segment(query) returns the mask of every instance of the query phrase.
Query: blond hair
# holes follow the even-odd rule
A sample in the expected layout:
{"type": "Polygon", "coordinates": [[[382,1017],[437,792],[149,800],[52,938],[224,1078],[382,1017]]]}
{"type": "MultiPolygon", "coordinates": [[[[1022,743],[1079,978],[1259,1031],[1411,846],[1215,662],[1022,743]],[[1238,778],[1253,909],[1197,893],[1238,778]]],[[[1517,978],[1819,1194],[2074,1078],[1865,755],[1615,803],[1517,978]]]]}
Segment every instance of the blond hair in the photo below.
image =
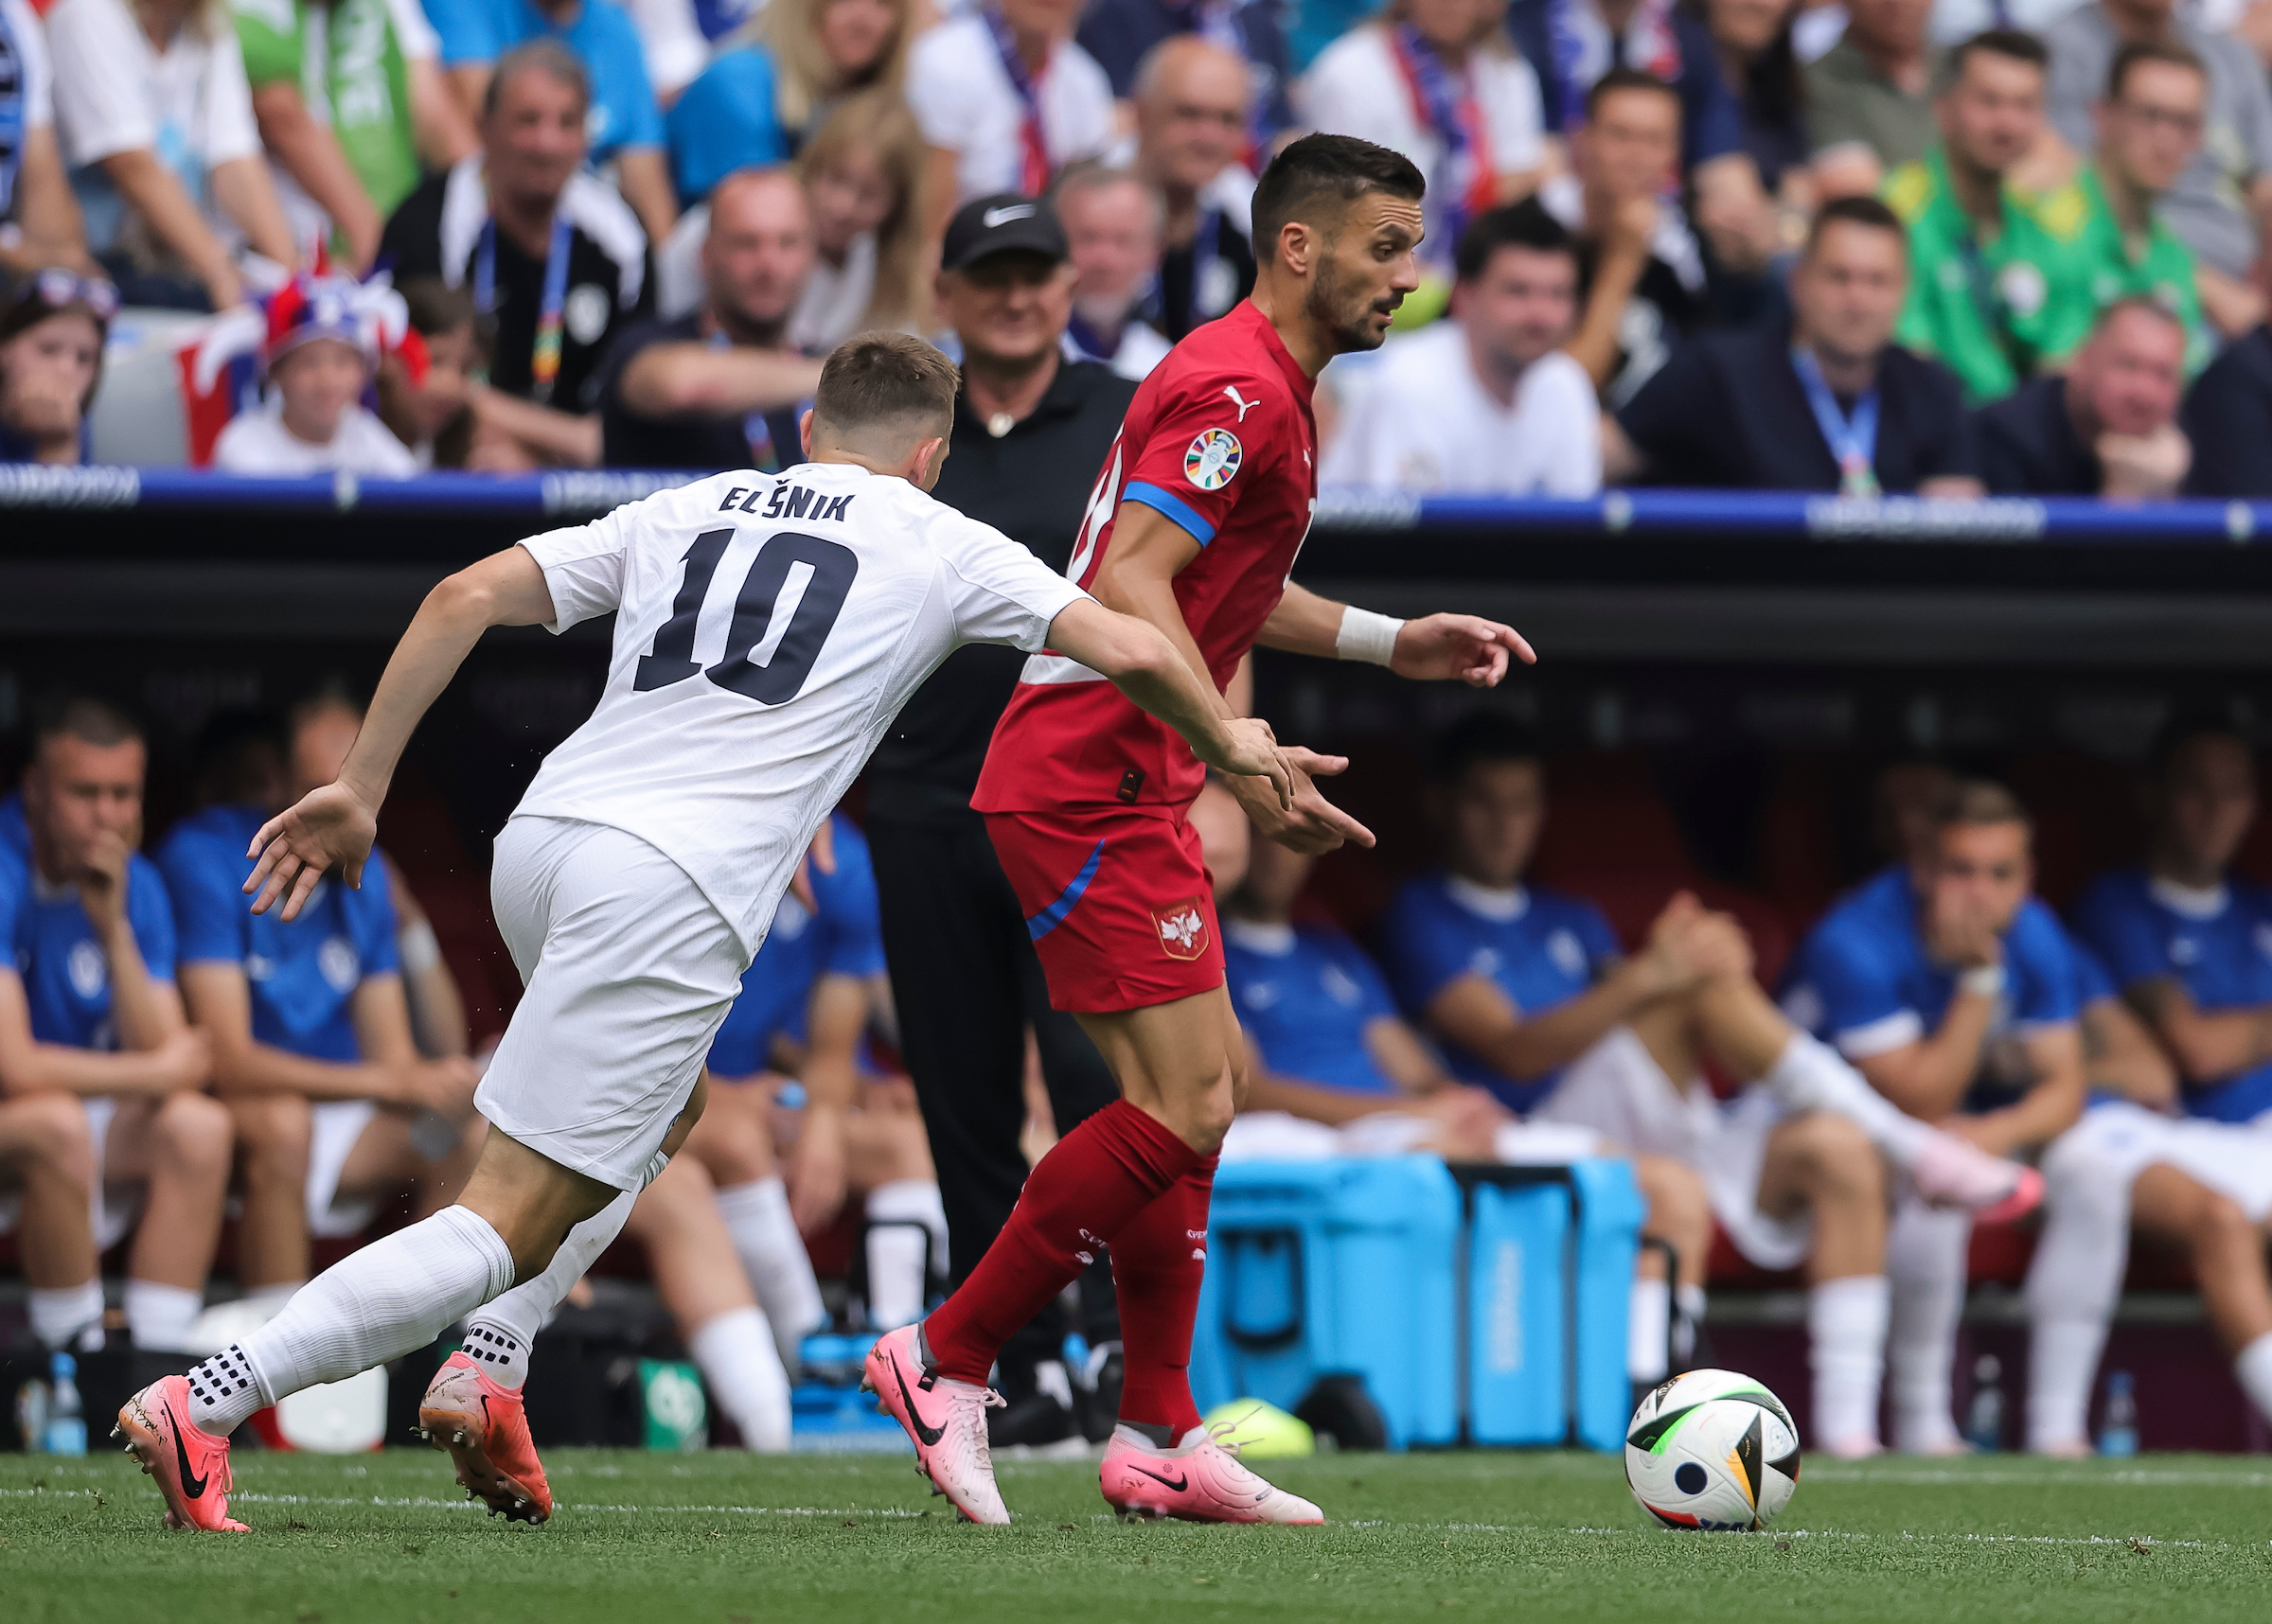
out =
{"type": "Polygon", "coordinates": [[[896,97],[904,81],[906,61],[914,31],[914,0],[887,0],[896,13],[896,23],[874,69],[855,80],[841,80],[821,42],[820,23],[831,0],[769,0],[761,11],[735,32],[733,42],[761,46],[771,57],[775,68],[774,109],[776,120],[785,130],[805,131],[837,98],[870,88],[888,90],[896,97]]]}
{"type": "Polygon", "coordinates": [[[879,85],[844,98],[835,106],[798,155],[797,173],[808,186],[817,175],[861,153],[874,157],[894,195],[893,207],[877,228],[876,283],[870,304],[861,320],[862,327],[926,331],[931,320],[931,284],[924,229],[928,218],[929,150],[918,126],[897,91],[879,85]]]}

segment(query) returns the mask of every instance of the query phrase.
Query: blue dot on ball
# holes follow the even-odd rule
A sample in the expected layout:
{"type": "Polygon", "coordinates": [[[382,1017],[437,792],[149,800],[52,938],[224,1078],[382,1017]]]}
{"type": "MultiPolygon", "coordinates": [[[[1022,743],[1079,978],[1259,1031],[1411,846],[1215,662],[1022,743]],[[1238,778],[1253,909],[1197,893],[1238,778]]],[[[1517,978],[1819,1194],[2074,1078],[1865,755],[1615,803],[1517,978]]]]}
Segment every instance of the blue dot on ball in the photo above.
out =
{"type": "Polygon", "coordinates": [[[1681,1492],[1692,1495],[1701,1492],[1707,1486],[1708,1476],[1704,1468],[1693,1460],[1679,1464],[1674,1474],[1675,1483],[1681,1492]]]}

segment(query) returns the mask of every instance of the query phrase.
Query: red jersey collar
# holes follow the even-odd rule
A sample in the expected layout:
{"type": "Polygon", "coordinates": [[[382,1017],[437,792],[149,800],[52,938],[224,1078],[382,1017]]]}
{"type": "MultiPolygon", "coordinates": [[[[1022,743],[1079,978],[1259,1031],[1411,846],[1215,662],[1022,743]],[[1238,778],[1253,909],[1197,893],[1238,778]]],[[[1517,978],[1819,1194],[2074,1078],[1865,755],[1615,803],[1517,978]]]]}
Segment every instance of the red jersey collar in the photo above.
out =
{"type": "Polygon", "coordinates": [[[1316,382],[1292,357],[1269,317],[1250,298],[1241,302],[1224,321],[1243,321],[1258,334],[1264,346],[1305,407],[1311,406],[1316,382]]]}

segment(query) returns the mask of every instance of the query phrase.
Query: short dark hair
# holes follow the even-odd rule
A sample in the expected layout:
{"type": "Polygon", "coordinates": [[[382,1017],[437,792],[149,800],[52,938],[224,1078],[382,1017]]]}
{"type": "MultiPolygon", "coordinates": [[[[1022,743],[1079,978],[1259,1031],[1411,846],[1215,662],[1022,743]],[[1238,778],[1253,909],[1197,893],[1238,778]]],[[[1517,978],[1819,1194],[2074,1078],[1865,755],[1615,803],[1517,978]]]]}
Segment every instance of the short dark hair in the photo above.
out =
{"type": "Polygon", "coordinates": [[[1470,283],[1484,274],[1494,255],[1503,248],[1518,248],[1542,254],[1562,253],[1576,258],[1577,247],[1571,231],[1533,196],[1514,204],[1499,206],[1475,217],[1460,239],[1454,256],[1457,280],[1470,283]]]}
{"type": "Polygon", "coordinates": [[[1595,117],[1603,101],[1608,97],[1621,91],[1640,91],[1670,97],[1677,107],[1680,101],[1678,92],[1664,79],[1644,70],[1620,66],[1604,73],[1589,88],[1585,98],[1585,113],[1589,122],[1595,117]]]}
{"type": "Polygon", "coordinates": [[[2139,42],[2124,44],[2116,54],[2109,68],[2104,96],[2108,102],[2119,100],[2129,74],[2142,63],[2158,63],[2189,70],[2207,80],[2208,69],[2201,58],[2188,47],[2174,42],[2139,42]]]}
{"type": "Polygon", "coordinates": [[[508,81],[527,70],[535,70],[574,90],[588,110],[593,98],[591,76],[578,57],[557,39],[539,36],[504,51],[495,63],[483,96],[481,117],[485,122],[496,113],[508,81]]]}
{"type": "Polygon", "coordinates": [[[1252,239],[1257,257],[1268,264],[1284,225],[1298,221],[1313,223],[1318,211],[1327,208],[1337,215],[1343,207],[1373,191],[1417,202],[1425,196],[1426,181],[1418,168],[1397,151],[1356,137],[1314,132],[1291,143],[1274,156],[1257,183],[1251,203],[1252,239]]]}
{"type": "Polygon", "coordinates": [[[2159,295],[2150,292],[2135,292],[2114,299],[2101,308],[2092,324],[2090,336],[2095,337],[2105,330],[2122,314],[2133,312],[2147,313],[2173,327],[2183,336],[2186,330],[2182,316],[2159,295]]]}
{"type": "Polygon", "coordinates": [[[2025,806],[2008,787],[1991,779],[1960,779],[1936,804],[1933,821],[1936,830],[1944,830],[1952,826],[1988,826],[2016,822],[2032,832],[2032,820],[2025,806]]]}
{"type": "Polygon", "coordinates": [[[466,286],[452,286],[439,276],[419,276],[403,281],[397,289],[403,297],[411,327],[425,337],[453,331],[474,322],[477,315],[472,293],[466,286]]]}
{"type": "Polygon", "coordinates": [[[1904,222],[1890,207],[1879,199],[1865,195],[1840,197],[1822,205],[1810,224],[1805,240],[1804,255],[1811,259],[1830,225],[1842,222],[1889,233],[1906,246],[1907,234],[1904,222]]]}
{"type": "Polygon", "coordinates": [[[1535,728],[1500,711],[1477,710],[1461,716],[1437,738],[1429,765],[1429,778],[1442,786],[1456,785],[1473,766],[1504,762],[1539,762],[1543,755],[1542,743],[1535,728]]]}
{"type": "Polygon", "coordinates": [[[1971,56],[1984,53],[2020,62],[2047,73],[2050,61],[2049,49],[2036,35],[2014,28],[1989,28],[1970,36],[1949,51],[1944,62],[1936,93],[1945,93],[1961,79],[1971,56]]]}
{"type": "Polygon", "coordinates": [[[2170,716],[2155,736],[2148,757],[2150,770],[2157,778],[2165,774],[2178,752],[2191,743],[2205,739],[2226,739],[2239,744],[2254,757],[2255,744],[2245,728],[2226,706],[2197,705],[2180,709],[2170,716]]]}
{"type": "Polygon", "coordinates": [[[945,428],[951,423],[959,375],[953,362],[929,342],[901,332],[879,330],[856,335],[841,344],[825,361],[813,402],[816,431],[823,425],[838,434],[857,435],[862,431],[896,424],[945,428]]]}
{"type": "Polygon", "coordinates": [[[46,696],[33,707],[33,733],[35,748],[53,738],[68,737],[101,748],[144,740],[142,726],[124,709],[105,699],[81,691],[64,691],[46,696]]]}

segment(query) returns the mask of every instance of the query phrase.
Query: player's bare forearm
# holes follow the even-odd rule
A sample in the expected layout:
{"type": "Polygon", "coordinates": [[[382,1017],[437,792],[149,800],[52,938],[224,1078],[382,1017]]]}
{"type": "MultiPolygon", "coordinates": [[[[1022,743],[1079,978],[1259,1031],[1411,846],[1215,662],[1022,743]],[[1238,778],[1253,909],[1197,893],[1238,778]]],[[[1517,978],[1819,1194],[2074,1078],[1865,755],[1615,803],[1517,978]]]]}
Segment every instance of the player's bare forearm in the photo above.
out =
{"type": "Polygon", "coordinates": [[[746,348],[717,350],[699,344],[672,344],[648,346],[625,367],[620,387],[624,404],[636,415],[653,417],[774,411],[809,397],[817,387],[821,363],[796,355],[746,348]]]}
{"type": "Polygon", "coordinates": [[[808,1107],[847,1114],[853,1106],[857,1084],[857,1054],[868,1014],[868,991],[857,977],[827,973],[817,981],[808,1003],[808,1043],[797,1075],[807,1093],[808,1107]]]}
{"type": "Polygon", "coordinates": [[[1855,1067],[1877,1091],[1908,1115],[1934,1122],[1955,1112],[1979,1068],[1982,1046],[1995,1013],[1995,999],[1990,996],[1960,991],[1951,1002],[1940,1028],[1931,1035],[1888,1052],[1856,1060],[1855,1067]]]}
{"type": "Polygon", "coordinates": [[[1536,657],[1529,643],[1510,627],[1471,615],[1445,613],[1400,621],[1340,604],[1289,582],[1257,639],[1266,645],[1286,651],[1385,664],[1400,676],[1417,680],[1459,680],[1479,687],[1495,686],[1504,675],[1512,659],[1533,663],[1536,657]]]}
{"type": "Polygon", "coordinates": [[[1246,1109],[1251,1111],[1280,1111],[1305,1120],[1337,1126],[1393,1105],[1394,1102],[1383,1096],[1358,1094],[1292,1078],[1278,1077],[1250,1066],[1246,1109]]]}
{"type": "Polygon", "coordinates": [[[1496,984],[1475,975],[1463,976],[1437,994],[1427,1009],[1429,1026],[1439,1034],[1473,1053],[1508,1079],[1519,1083],[1535,1081],[1571,1062],[1649,1000],[1637,961],[1630,961],[1592,987],[1548,1011],[1525,1017],[1496,984]]]}
{"type": "Polygon", "coordinates": [[[1337,656],[1337,640],[1346,606],[1289,582],[1256,639],[1260,645],[1286,652],[1298,653],[1331,659],[1337,656]]]}
{"type": "Polygon", "coordinates": [[[379,1067],[311,1060],[255,1040],[252,1034],[249,983],[240,965],[219,962],[186,963],[180,966],[180,985],[189,1015],[211,1041],[213,1083],[220,1096],[293,1093],[313,1101],[391,1098],[390,1077],[379,1067]]]}
{"type": "Polygon", "coordinates": [[[2078,1120],[2086,1097],[2078,1040],[2071,1031],[2036,1036],[2027,1046],[2030,1062],[2037,1068],[2039,1081],[2015,1104],[1973,1121],[1968,1136],[1983,1148],[1999,1155],[2011,1155],[2048,1143],[2078,1120]]]}
{"type": "Polygon", "coordinates": [[[83,1097],[159,1095],[202,1082],[203,1045],[177,1033],[170,1048],[162,1041],[148,1051],[109,1052],[39,1041],[32,1035],[28,1001],[22,981],[11,965],[0,971],[0,1098],[41,1092],[66,1092],[83,1097]]]}
{"type": "Polygon", "coordinates": [[[2257,1006],[2211,1012],[2203,1011],[2175,980],[2163,979],[2138,984],[2130,990],[2131,1002],[2169,1050],[2180,1074],[2191,1084],[2204,1085],[2235,1075],[2272,1055],[2272,1007],[2257,1006]]]}

